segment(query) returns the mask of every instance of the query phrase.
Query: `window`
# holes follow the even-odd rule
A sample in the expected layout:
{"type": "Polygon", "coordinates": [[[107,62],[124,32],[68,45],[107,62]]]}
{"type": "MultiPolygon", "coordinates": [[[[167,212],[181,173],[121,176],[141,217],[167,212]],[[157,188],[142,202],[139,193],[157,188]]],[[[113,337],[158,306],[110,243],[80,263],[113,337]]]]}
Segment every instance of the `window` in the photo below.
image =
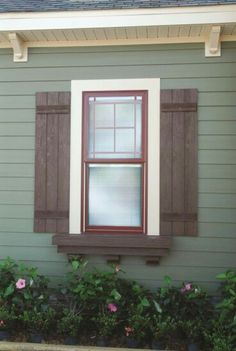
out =
{"type": "Polygon", "coordinates": [[[70,234],[76,234],[85,232],[144,233],[154,235],[159,235],[159,168],[160,96],[159,79],[120,79],[116,80],[102,80],[72,81],[71,142],[70,191],[70,234]]]}
{"type": "Polygon", "coordinates": [[[73,81],[71,92],[40,92],[36,94],[36,139],[34,231],[38,233],[54,233],[53,241],[58,247],[58,251],[70,254],[93,254],[111,256],[129,255],[146,256],[146,262],[158,262],[160,257],[166,255],[174,235],[197,236],[198,215],[197,210],[197,186],[198,180],[197,165],[197,89],[176,89],[160,90],[158,79],[129,79],[127,80],[103,80],[73,81]],[[101,209],[96,203],[96,191],[106,193],[108,187],[113,200],[101,209]],[[102,97],[103,105],[109,105],[113,122],[100,113],[101,106],[97,104],[102,97]],[[142,122],[134,128],[134,109],[142,122]],[[127,188],[132,189],[130,196],[133,200],[128,203],[125,197],[127,188]],[[122,212],[127,204],[131,215],[128,219],[122,212]],[[83,99],[87,100],[87,113],[83,112],[83,99]],[[87,114],[86,125],[82,125],[83,115],[87,114]],[[91,102],[91,120],[89,123],[89,102],[91,102]],[[140,96],[144,111],[140,114],[140,96]],[[87,233],[90,229],[99,234],[93,235],[87,233]],[[96,108],[96,127],[93,116],[96,108]],[[124,191],[116,191],[119,185],[124,191]],[[121,208],[118,216],[117,206],[121,208]],[[89,207],[89,195],[92,202],[89,207]],[[139,235],[146,230],[146,235],[139,235]],[[86,210],[88,219],[86,224],[86,210]],[[82,140],[83,133],[86,138],[82,140]]]}
{"type": "Polygon", "coordinates": [[[146,151],[147,109],[147,91],[118,91],[116,92],[84,92],[83,97],[83,146],[82,184],[84,188],[85,216],[83,220],[86,232],[126,232],[145,233],[146,185],[147,162],[146,151]]]}

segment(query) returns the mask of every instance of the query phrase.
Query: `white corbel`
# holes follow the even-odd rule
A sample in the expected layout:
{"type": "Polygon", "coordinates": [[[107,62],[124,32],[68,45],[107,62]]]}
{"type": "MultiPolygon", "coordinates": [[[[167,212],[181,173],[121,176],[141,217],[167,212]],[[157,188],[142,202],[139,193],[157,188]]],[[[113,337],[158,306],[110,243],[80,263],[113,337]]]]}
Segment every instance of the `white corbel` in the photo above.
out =
{"type": "Polygon", "coordinates": [[[205,43],[205,56],[208,57],[221,56],[221,40],[220,42],[221,27],[219,26],[212,26],[208,39],[205,43]]]}
{"type": "Polygon", "coordinates": [[[14,62],[27,62],[28,60],[28,49],[21,37],[16,33],[9,33],[8,37],[13,49],[13,58],[14,62]]]}

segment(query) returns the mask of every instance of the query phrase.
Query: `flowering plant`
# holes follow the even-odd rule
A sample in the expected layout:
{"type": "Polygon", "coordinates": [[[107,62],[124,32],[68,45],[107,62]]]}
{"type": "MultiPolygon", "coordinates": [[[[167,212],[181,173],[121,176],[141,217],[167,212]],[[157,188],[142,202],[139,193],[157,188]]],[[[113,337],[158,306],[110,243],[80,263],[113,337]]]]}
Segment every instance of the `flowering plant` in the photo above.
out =
{"type": "Polygon", "coordinates": [[[15,310],[15,313],[21,313],[25,310],[31,309],[41,305],[47,302],[48,297],[47,292],[48,279],[38,273],[37,269],[33,267],[27,267],[23,264],[16,264],[12,259],[8,258],[0,264],[0,304],[7,304],[13,306],[15,310]]]}
{"type": "Polygon", "coordinates": [[[209,297],[205,291],[197,285],[192,283],[185,283],[180,290],[181,296],[182,294],[183,300],[182,313],[184,320],[196,320],[196,319],[200,320],[205,321],[212,316],[213,308],[209,297]]]}
{"type": "Polygon", "coordinates": [[[144,297],[140,299],[139,303],[135,304],[131,304],[129,309],[127,318],[125,321],[124,333],[126,337],[130,337],[134,338],[139,342],[143,341],[145,338],[147,334],[147,332],[150,326],[150,323],[151,319],[149,314],[150,310],[149,311],[150,304],[147,298],[145,297],[144,297]]]}
{"type": "Polygon", "coordinates": [[[78,309],[83,310],[85,314],[92,316],[101,313],[108,308],[112,312],[116,312],[117,304],[121,300],[121,295],[118,289],[119,283],[118,274],[120,270],[120,266],[112,267],[112,270],[107,272],[103,272],[96,270],[90,271],[86,271],[86,266],[87,262],[73,260],[71,263],[71,271],[67,275],[67,289],[62,291],[64,295],[70,299],[76,305],[78,309]]]}
{"type": "Polygon", "coordinates": [[[31,310],[31,309],[40,310],[41,306],[48,303],[48,289],[47,287],[48,283],[48,279],[38,273],[37,269],[33,267],[29,268],[22,264],[17,267],[18,268],[14,284],[14,291],[12,295],[12,301],[16,309],[20,311],[31,310]]]}
{"type": "Polygon", "coordinates": [[[197,285],[189,282],[183,283],[181,287],[171,285],[171,280],[168,276],[165,281],[166,282],[166,286],[159,288],[155,297],[155,300],[158,301],[160,308],[165,315],[169,315],[171,317],[175,320],[195,320],[196,318],[204,320],[212,316],[212,305],[210,301],[209,297],[206,292],[197,285]]]}

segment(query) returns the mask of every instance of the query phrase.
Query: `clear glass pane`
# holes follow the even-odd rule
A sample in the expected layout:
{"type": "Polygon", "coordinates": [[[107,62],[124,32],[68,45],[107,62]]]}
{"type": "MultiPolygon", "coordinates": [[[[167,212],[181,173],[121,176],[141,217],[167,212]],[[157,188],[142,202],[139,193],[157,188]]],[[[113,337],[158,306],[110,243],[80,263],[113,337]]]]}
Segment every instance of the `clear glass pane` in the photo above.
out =
{"type": "Polygon", "coordinates": [[[88,219],[89,225],[102,226],[141,226],[141,201],[142,165],[126,165],[122,164],[116,165],[100,165],[89,165],[89,186],[88,219]]]}
{"type": "Polygon", "coordinates": [[[114,152],[114,129],[97,129],[95,133],[95,152],[114,152]]]}
{"type": "Polygon", "coordinates": [[[95,128],[114,127],[114,106],[111,104],[96,104],[95,107],[95,117],[94,115],[95,121],[95,128]]]}
{"type": "Polygon", "coordinates": [[[128,103],[130,104],[116,104],[116,110],[115,121],[116,127],[134,127],[134,106],[133,102],[132,104],[128,103]]]}
{"type": "Polygon", "coordinates": [[[94,153],[94,116],[95,106],[94,104],[90,104],[89,107],[89,130],[88,141],[89,153],[94,153]]]}
{"type": "Polygon", "coordinates": [[[135,145],[134,140],[134,130],[132,129],[116,129],[116,140],[115,138],[116,144],[116,152],[134,152],[135,145]]]}

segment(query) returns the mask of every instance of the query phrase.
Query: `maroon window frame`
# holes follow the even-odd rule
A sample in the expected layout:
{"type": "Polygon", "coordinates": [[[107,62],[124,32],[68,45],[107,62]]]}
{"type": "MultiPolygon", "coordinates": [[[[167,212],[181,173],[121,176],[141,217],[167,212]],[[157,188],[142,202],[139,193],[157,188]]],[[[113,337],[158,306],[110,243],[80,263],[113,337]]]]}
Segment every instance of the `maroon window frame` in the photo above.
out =
{"type": "Polygon", "coordinates": [[[81,182],[82,182],[81,187],[82,190],[81,195],[82,208],[81,217],[81,231],[88,233],[111,233],[138,234],[136,233],[145,234],[147,230],[147,160],[147,129],[148,97],[148,92],[146,91],[134,90],[136,91],[92,91],[83,93],[83,106],[82,113],[83,117],[82,124],[82,165],[81,169],[82,173],[81,182]],[[137,227],[127,226],[94,226],[88,224],[88,181],[89,173],[88,169],[89,164],[137,164],[142,166],[141,197],[141,226],[137,227]],[[117,97],[120,96],[135,96],[133,97],[142,96],[142,120],[141,143],[141,153],[142,157],[138,158],[89,158],[88,146],[89,144],[89,98],[94,97],[117,97]]]}

